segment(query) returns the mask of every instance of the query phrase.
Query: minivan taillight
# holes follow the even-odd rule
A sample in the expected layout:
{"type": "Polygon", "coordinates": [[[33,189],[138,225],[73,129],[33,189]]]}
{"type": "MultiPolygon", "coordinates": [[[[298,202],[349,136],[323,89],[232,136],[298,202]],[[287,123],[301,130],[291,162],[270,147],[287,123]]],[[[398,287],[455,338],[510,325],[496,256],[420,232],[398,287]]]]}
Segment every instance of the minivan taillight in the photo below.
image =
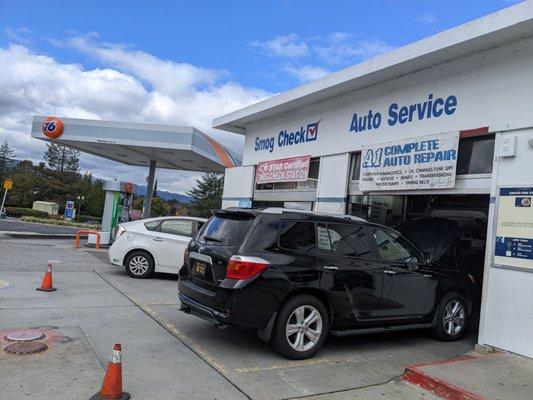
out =
{"type": "Polygon", "coordinates": [[[115,236],[114,240],[116,241],[122,234],[126,232],[126,229],[121,225],[119,225],[117,230],[115,236]]]}
{"type": "Polygon", "coordinates": [[[257,257],[242,256],[234,255],[230,259],[227,265],[226,274],[226,278],[229,279],[243,280],[252,278],[264,271],[269,265],[269,262],[261,258],[257,257]]]}

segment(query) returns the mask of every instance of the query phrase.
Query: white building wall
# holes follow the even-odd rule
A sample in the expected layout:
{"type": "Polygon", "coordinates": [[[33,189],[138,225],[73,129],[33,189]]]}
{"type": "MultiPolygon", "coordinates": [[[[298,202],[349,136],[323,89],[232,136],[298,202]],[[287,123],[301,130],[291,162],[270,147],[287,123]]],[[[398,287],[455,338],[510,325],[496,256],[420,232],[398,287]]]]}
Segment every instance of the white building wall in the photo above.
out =
{"type": "Polygon", "coordinates": [[[363,144],[380,143],[401,139],[489,126],[490,132],[533,126],[533,114],[530,109],[533,102],[533,80],[530,75],[533,62],[533,37],[442,64],[389,81],[333,98],[268,119],[250,124],[247,128],[243,158],[243,165],[251,165],[261,161],[304,155],[316,157],[360,150],[363,144]],[[457,107],[453,114],[419,120],[415,118],[410,122],[389,126],[387,121],[389,107],[393,102],[403,107],[428,100],[429,94],[443,98],[453,95],[457,97],[457,107]],[[294,132],[320,120],[316,140],[279,147],[277,142],[280,131],[294,132]],[[350,130],[353,115],[364,116],[370,111],[381,113],[382,120],[379,128],[356,132],[350,130]],[[256,150],[256,140],[272,138],[275,142],[272,151],[268,146],[262,150],[256,150]]]}
{"type": "Polygon", "coordinates": [[[494,182],[491,198],[489,225],[493,227],[487,234],[487,252],[483,299],[482,305],[479,342],[527,356],[533,357],[533,269],[521,271],[505,265],[494,265],[494,256],[495,230],[497,215],[497,194],[500,186],[533,187],[533,147],[528,145],[528,140],[533,140],[533,129],[504,132],[497,135],[495,154],[498,155],[503,136],[517,136],[516,157],[496,157],[495,168],[493,172],[494,182]]]}
{"type": "Polygon", "coordinates": [[[316,211],[327,212],[339,214],[344,214],[346,209],[346,203],[348,180],[350,157],[348,153],[337,155],[321,157],[318,181],[316,211]]]}
{"type": "Polygon", "coordinates": [[[254,186],[255,168],[254,166],[246,166],[244,167],[235,167],[226,169],[225,174],[223,193],[222,206],[223,209],[230,207],[250,207],[253,195],[254,186]]]}

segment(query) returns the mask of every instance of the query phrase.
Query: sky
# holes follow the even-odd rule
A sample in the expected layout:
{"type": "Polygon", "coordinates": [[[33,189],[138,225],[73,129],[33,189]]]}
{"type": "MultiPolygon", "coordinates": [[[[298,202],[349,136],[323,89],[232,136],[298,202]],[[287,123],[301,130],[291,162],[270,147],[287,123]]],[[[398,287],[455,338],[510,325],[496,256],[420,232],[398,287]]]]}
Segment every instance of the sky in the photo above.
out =
{"type": "MultiPolygon", "coordinates": [[[[242,155],[243,136],[212,129],[212,119],[402,46],[517,3],[512,0],[453,0],[431,1],[386,0],[318,1],[309,0],[183,1],[53,1],[0,0],[0,142],[7,140],[15,150],[17,158],[41,162],[45,144],[30,137],[32,115],[53,115],[66,117],[195,126],[242,155]]],[[[144,183],[147,172],[144,168],[129,166],[83,154],[80,161],[81,170],[100,178],[144,183]]],[[[157,170],[158,188],[183,194],[191,189],[199,175],[191,172],[157,170]]]]}

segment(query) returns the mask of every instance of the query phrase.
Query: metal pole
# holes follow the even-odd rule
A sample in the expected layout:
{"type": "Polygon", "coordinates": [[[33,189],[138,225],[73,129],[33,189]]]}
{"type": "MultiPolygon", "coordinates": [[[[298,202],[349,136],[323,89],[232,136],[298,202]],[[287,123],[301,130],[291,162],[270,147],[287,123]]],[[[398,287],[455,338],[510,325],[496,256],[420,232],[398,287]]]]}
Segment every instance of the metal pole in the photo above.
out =
{"type": "Polygon", "coordinates": [[[144,207],[143,218],[150,218],[151,210],[151,204],[153,195],[154,183],[155,179],[156,161],[151,159],[150,163],[146,195],[145,194],[144,207]]]}
{"type": "Polygon", "coordinates": [[[6,198],[8,189],[6,187],[4,194],[1,206],[0,207],[0,213],[4,212],[3,211],[6,198]]]}

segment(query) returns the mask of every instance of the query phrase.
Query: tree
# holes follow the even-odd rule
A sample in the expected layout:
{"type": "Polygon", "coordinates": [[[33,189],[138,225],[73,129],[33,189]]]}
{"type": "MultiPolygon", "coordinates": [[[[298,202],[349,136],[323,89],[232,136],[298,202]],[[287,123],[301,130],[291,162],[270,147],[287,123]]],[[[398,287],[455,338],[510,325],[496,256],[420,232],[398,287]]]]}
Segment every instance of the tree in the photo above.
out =
{"type": "Polygon", "coordinates": [[[151,217],[154,217],[165,216],[168,214],[169,208],[165,201],[158,197],[154,197],[152,200],[151,209],[151,217]]]}
{"type": "Polygon", "coordinates": [[[189,192],[187,194],[191,197],[190,206],[190,212],[192,216],[209,217],[212,210],[221,208],[224,178],[223,174],[211,173],[207,173],[197,180],[196,186],[189,192]]]}
{"type": "Polygon", "coordinates": [[[44,156],[44,158],[50,168],[58,172],[62,175],[65,173],[77,173],[79,169],[79,158],[80,152],[54,143],[48,143],[44,156]]]}
{"type": "Polygon", "coordinates": [[[46,187],[50,183],[54,182],[49,182],[35,174],[33,163],[29,160],[23,160],[11,171],[10,175],[14,182],[13,187],[9,194],[7,201],[8,205],[19,207],[32,207],[33,201],[38,200],[40,193],[40,188],[46,187]]]}
{"type": "Polygon", "coordinates": [[[6,171],[8,166],[8,161],[16,156],[14,151],[10,146],[7,141],[3,141],[5,142],[0,146],[0,185],[2,185],[4,180],[6,171]]]}

